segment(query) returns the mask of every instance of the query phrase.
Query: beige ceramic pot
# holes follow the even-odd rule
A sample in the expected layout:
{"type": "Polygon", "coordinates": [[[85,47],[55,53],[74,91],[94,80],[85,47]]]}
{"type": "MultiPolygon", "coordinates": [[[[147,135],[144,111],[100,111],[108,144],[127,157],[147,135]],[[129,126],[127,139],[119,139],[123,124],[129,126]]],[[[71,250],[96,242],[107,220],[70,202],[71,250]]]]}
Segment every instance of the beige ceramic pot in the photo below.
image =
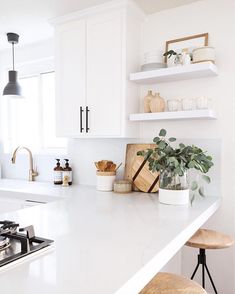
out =
{"type": "Polygon", "coordinates": [[[152,99],[151,97],[150,106],[150,111],[153,112],[164,112],[165,108],[165,101],[160,95],[160,93],[156,93],[152,99]]]}
{"type": "Polygon", "coordinates": [[[151,112],[150,107],[150,102],[153,97],[154,99],[154,96],[151,90],[149,90],[148,93],[144,98],[144,111],[145,113],[149,113],[151,112]]]}

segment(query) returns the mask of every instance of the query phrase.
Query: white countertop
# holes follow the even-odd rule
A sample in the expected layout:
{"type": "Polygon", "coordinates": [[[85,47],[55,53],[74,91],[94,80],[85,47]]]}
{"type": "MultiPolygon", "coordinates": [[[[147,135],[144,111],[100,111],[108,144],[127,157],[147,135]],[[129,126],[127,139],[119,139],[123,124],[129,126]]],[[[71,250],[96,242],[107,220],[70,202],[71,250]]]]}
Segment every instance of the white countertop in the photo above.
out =
{"type": "Polygon", "coordinates": [[[209,196],[204,199],[197,199],[191,207],[168,206],[159,203],[156,194],[133,193],[128,195],[120,195],[109,192],[97,192],[94,187],[74,186],[67,188],[57,187],[47,183],[30,183],[19,181],[0,180],[0,190],[11,190],[29,193],[36,193],[62,197],[63,200],[0,215],[0,219],[8,219],[19,222],[21,226],[34,225],[36,235],[55,240],[54,248],[26,260],[14,266],[0,269],[0,280],[1,288],[7,293],[37,294],[41,293],[62,294],[102,294],[137,294],[143,287],[175,254],[198,228],[203,225],[218,208],[220,204],[220,198],[213,196],[209,196]]]}

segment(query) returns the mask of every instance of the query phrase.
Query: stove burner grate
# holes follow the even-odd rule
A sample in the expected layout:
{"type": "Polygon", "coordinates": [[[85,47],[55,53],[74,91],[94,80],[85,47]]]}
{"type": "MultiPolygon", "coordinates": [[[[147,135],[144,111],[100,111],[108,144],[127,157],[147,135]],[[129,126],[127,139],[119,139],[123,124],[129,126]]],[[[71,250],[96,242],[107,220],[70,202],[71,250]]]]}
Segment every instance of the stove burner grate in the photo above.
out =
{"type": "Polygon", "coordinates": [[[54,242],[51,240],[35,236],[34,229],[32,225],[26,227],[18,228],[20,224],[7,220],[3,220],[5,221],[0,221],[0,267],[17,260],[42,249],[49,246],[54,242]],[[11,247],[7,250],[4,250],[9,247],[11,247]]]}
{"type": "Polygon", "coordinates": [[[10,246],[10,242],[9,238],[1,236],[0,237],[0,251],[2,251],[6,249],[10,246]]]}
{"type": "MultiPolygon", "coordinates": [[[[6,220],[2,221],[0,221],[0,235],[8,233],[13,234],[17,232],[17,228],[19,227],[19,224],[17,224],[14,222],[6,220]]],[[[0,242],[1,244],[1,240],[0,242]]]]}

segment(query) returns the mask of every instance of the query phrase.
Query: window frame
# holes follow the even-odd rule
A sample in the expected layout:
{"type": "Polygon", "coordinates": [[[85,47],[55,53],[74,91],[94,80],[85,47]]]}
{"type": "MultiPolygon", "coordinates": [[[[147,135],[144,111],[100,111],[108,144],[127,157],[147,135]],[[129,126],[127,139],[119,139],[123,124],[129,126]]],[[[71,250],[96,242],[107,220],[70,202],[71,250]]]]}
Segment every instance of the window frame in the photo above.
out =
{"type": "MultiPolygon", "coordinates": [[[[33,77],[38,77],[38,85],[39,89],[38,102],[39,107],[38,112],[39,123],[38,126],[38,130],[40,146],[38,146],[38,150],[32,152],[36,155],[68,155],[68,138],[67,140],[66,147],[45,147],[45,142],[43,134],[43,108],[42,89],[42,75],[55,72],[54,63],[54,57],[48,58],[31,62],[23,63],[17,66],[18,74],[18,79],[25,79],[33,77]]],[[[8,140],[7,147],[3,142],[3,154],[9,154],[13,151],[12,140],[11,141],[12,135],[12,131],[10,126],[11,122],[12,112],[9,101],[6,104],[5,110],[7,111],[7,118],[5,122],[7,125],[7,137],[4,138],[8,140]]]]}

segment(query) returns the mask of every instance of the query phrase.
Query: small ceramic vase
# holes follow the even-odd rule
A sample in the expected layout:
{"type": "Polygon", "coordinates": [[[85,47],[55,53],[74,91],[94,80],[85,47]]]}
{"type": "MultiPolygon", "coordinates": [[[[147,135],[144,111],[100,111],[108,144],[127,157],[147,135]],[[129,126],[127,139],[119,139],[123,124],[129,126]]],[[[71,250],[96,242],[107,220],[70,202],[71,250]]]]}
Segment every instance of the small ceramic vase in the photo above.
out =
{"type": "Polygon", "coordinates": [[[154,96],[151,90],[149,90],[148,93],[144,98],[144,111],[145,113],[149,113],[151,112],[150,107],[150,102],[153,97],[154,99],[154,96]]]}
{"type": "Polygon", "coordinates": [[[194,110],[195,108],[195,100],[190,98],[184,98],[186,99],[182,99],[182,110],[187,111],[194,110]]]}
{"type": "Polygon", "coordinates": [[[198,97],[196,101],[197,109],[207,109],[211,106],[210,105],[211,100],[206,97],[202,96],[200,97],[198,97]]]}
{"type": "Polygon", "coordinates": [[[180,100],[176,99],[171,99],[173,100],[168,100],[167,102],[169,112],[170,111],[179,111],[180,109],[180,100]]]}
{"type": "Polygon", "coordinates": [[[188,51],[188,49],[183,49],[182,52],[182,65],[187,65],[191,64],[191,59],[190,55],[188,51]]]}
{"type": "Polygon", "coordinates": [[[151,112],[164,112],[165,108],[165,101],[160,95],[160,93],[156,93],[153,98],[151,98],[150,104],[150,108],[151,112]]]}

